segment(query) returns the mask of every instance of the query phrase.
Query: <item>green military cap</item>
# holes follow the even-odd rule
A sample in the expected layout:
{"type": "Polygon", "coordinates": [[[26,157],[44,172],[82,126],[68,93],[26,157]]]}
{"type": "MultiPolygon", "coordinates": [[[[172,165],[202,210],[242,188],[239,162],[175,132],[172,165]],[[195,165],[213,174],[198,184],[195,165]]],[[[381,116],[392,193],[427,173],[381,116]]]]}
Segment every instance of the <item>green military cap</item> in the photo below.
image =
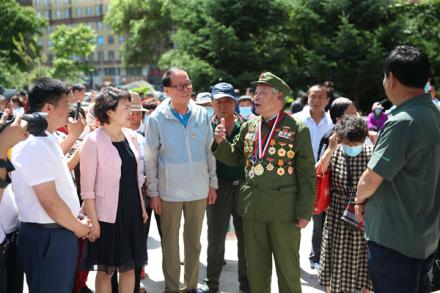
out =
{"type": "Polygon", "coordinates": [[[266,84],[273,87],[274,88],[281,92],[286,96],[290,95],[291,91],[290,87],[285,83],[282,79],[270,72],[265,72],[260,75],[260,76],[258,81],[255,81],[251,83],[254,84],[266,84]]]}

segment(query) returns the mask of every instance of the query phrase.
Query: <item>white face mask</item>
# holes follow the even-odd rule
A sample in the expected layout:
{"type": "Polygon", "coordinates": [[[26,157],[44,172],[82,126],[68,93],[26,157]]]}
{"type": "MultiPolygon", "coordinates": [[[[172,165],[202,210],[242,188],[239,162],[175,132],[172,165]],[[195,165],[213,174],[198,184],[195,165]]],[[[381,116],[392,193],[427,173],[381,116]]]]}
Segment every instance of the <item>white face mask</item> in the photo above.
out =
{"type": "Polygon", "coordinates": [[[239,107],[239,111],[241,116],[245,118],[248,118],[252,113],[252,107],[250,106],[246,106],[248,107],[239,107]]]}

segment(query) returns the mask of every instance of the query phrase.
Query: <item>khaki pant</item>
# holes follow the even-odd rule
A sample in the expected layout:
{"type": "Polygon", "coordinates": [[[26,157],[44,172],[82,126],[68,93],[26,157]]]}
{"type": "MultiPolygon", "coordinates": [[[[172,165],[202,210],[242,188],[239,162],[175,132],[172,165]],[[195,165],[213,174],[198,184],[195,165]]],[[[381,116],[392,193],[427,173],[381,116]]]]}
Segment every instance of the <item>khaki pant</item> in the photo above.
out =
{"type": "Polygon", "coordinates": [[[163,270],[165,281],[165,292],[179,292],[180,265],[179,246],[179,234],[182,212],[184,216],[184,231],[183,235],[184,241],[184,267],[185,271],[184,278],[185,287],[188,289],[197,289],[199,268],[199,257],[201,249],[200,238],[204,215],[207,203],[206,199],[187,202],[172,202],[162,201],[161,225],[162,233],[163,270]]]}

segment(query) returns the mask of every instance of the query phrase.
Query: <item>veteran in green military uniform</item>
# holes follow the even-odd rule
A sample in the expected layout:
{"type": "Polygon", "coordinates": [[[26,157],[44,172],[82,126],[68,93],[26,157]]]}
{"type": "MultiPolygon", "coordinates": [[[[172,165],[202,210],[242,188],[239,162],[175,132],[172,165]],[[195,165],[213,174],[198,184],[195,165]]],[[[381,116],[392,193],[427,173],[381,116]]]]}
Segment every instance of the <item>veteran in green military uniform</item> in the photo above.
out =
{"type": "Polygon", "coordinates": [[[232,145],[227,141],[223,122],[215,128],[215,141],[212,148],[216,158],[228,165],[245,164],[245,182],[240,191],[238,210],[243,219],[246,255],[248,263],[248,277],[252,293],[270,293],[272,266],[272,255],[274,256],[278,278],[279,293],[301,293],[299,260],[300,230],[307,225],[311,216],[315,190],[314,160],[309,130],[305,125],[283,112],[285,98],[291,90],[286,83],[269,71],[261,75],[258,81],[254,100],[256,111],[260,116],[251,119],[242,126],[232,145]]]}

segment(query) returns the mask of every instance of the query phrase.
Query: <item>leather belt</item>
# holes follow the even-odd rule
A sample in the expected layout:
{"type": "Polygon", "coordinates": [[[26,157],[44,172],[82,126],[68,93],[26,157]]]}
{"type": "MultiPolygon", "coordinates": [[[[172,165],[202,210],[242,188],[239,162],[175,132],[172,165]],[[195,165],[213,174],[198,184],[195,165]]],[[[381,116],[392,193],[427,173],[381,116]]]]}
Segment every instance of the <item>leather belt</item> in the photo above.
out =
{"type": "Polygon", "coordinates": [[[221,184],[236,186],[238,186],[244,181],[242,180],[228,180],[220,179],[219,177],[218,182],[221,184]]]}
{"type": "Polygon", "coordinates": [[[64,229],[64,227],[56,223],[50,223],[46,224],[36,223],[22,222],[21,225],[29,227],[37,228],[54,229],[64,229]]]}

